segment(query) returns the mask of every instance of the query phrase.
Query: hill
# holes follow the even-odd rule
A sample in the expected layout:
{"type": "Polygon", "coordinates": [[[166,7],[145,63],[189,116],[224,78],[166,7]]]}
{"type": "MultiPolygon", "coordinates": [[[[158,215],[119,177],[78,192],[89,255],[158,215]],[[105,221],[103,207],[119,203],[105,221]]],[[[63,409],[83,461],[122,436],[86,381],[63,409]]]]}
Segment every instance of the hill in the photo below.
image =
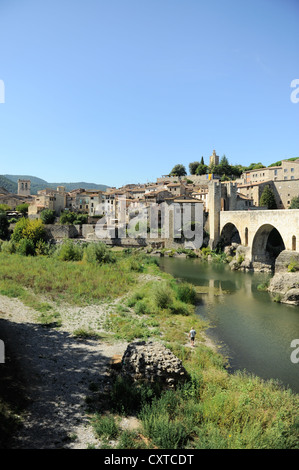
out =
{"type": "MultiPolygon", "coordinates": [[[[108,187],[107,185],[92,183],[84,182],[64,183],[66,182],[58,183],[50,183],[40,178],[30,175],[3,175],[1,178],[4,178],[4,184],[7,180],[7,184],[12,184],[13,191],[10,190],[10,192],[17,192],[17,183],[18,179],[29,179],[31,182],[31,194],[37,194],[37,191],[48,188],[57,189],[58,186],[64,186],[66,191],[70,191],[74,189],[80,188],[89,189],[101,190],[105,191],[108,187]]],[[[1,179],[0,180],[0,186],[2,186],[9,190],[5,185],[1,183],[1,179]]]]}
{"type": "Polygon", "coordinates": [[[17,183],[7,178],[2,175],[0,175],[0,187],[1,187],[5,188],[8,192],[15,193],[17,192],[17,183]]]}

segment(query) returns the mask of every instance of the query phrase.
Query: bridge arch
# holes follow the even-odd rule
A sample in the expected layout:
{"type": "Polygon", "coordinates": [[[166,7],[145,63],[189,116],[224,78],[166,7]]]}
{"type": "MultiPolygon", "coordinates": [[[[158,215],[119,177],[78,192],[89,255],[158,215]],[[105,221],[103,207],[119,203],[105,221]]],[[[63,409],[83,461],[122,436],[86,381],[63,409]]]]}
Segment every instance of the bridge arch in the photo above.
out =
{"type": "Polygon", "coordinates": [[[241,244],[241,237],[238,229],[234,223],[228,222],[223,227],[221,231],[220,238],[223,245],[223,246],[227,246],[230,245],[234,242],[240,244],[241,244]]]}
{"type": "Polygon", "coordinates": [[[256,232],[253,239],[252,244],[252,262],[259,262],[273,266],[274,266],[275,260],[281,251],[286,249],[284,240],[280,232],[271,224],[266,223],[260,226],[256,232]]]}

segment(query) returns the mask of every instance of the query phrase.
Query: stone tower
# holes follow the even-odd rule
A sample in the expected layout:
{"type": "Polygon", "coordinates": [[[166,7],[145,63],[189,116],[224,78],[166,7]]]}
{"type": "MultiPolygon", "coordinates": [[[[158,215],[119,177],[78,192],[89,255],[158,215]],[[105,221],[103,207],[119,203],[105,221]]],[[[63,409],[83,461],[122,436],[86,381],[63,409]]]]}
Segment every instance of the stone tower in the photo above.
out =
{"type": "Polygon", "coordinates": [[[209,161],[210,166],[213,165],[219,165],[219,157],[220,156],[216,155],[216,151],[214,150],[213,149],[213,154],[210,156],[209,161]]]}
{"type": "Polygon", "coordinates": [[[30,196],[31,182],[30,180],[20,179],[18,181],[18,195],[25,196],[30,196]]]}
{"type": "Polygon", "coordinates": [[[210,240],[209,245],[213,250],[216,246],[220,237],[220,223],[221,201],[221,183],[217,181],[217,182],[212,181],[209,183],[208,190],[209,188],[208,195],[209,219],[209,226],[210,240]]]}

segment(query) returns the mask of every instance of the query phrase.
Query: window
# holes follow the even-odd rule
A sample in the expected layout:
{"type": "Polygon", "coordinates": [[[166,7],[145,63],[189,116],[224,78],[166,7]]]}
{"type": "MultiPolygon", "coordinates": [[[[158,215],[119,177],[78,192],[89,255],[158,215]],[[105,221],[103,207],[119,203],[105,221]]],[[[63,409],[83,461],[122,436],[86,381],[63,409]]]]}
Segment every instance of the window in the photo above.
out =
{"type": "Polygon", "coordinates": [[[291,180],[295,179],[294,178],[294,176],[291,176],[291,180]]]}
{"type": "Polygon", "coordinates": [[[291,171],[292,172],[294,172],[294,168],[292,166],[291,171]]]}
{"type": "Polygon", "coordinates": [[[284,169],[284,173],[288,172],[287,171],[287,169],[284,169]]]}

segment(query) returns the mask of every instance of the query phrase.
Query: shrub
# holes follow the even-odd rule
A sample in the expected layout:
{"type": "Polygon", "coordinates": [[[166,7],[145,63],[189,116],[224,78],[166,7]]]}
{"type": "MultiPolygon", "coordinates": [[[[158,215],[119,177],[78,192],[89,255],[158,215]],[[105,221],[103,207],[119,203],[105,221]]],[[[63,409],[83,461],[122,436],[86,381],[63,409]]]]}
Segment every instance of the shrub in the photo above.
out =
{"type": "Polygon", "coordinates": [[[5,213],[1,213],[0,211],[0,238],[3,239],[7,239],[9,234],[9,222],[5,213]]]}
{"type": "Polygon", "coordinates": [[[17,253],[22,255],[25,256],[29,256],[29,255],[33,256],[35,253],[35,247],[33,241],[29,239],[25,238],[24,238],[20,240],[21,241],[17,244],[16,251],[17,253]]]}
{"type": "Polygon", "coordinates": [[[77,218],[77,214],[76,214],[72,212],[63,212],[60,217],[60,224],[73,224],[76,218],[77,218]]]}
{"type": "Polygon", "coordinates": [[[48,209],[46,209],[42,211],[40,215],[41,219],[44,224],[53,224],[55,220],[55,211],[48,209]]]}
{"type": "Polygon", "coordinates": [[[110,263],[115,262],[115,258],[113,254],[109,248],[102,242],[100,242],[96,243],[89,243],[85,249],[84,256],[87,262],[92,263],[110,263]]]}
{"type": "Polygon", "coordinates": [[[82,248],[79,246],[75,244],[70,240],[67,240],[58,248],[56,252],[56,256],[61,260],[66,261],[79,261],[82,259],[83,253],[82,248]]]}
{"type": "Polygon", "coordinates": [[[27,213],[28,215],[28,210],[29,204],[27,203],[23,203],[21,204],[17,206],[16,205],[16,209],[19,213],[20,212],[25,216],[27,213]]]}
{"type": "Polygon", "coordinates": [[[88,214],[77,214],[75,219],[73,220],[73,224],[79,224],[77,225],[87,224],[88,220],[88,214]]]}
{"type": "Polygon", "coordinates": [[[193,286],[187,283],[181,283],[183,284],[178,284],[176,288],[177,292],[177,296],[180,301],[188,303],[193,304],[196,302],[196,292],[193,286]]]}
{"type": "Polygon", "coordinates": [[[12,241],[18,242],[24,238],[31,240],[35,244],[40,240],[45,240],[46,236],[44,226],[41,220],[39,219],[30,220],[23,217],[23,218],[18,221],[11,237],[12,241]]]}
{"type": "Polygon", "coordinates": [[[164,284],[160,284],[157,288],[154,293],[154,299],[156,304],[158,308],[165,309],[171,306],[173,302],[174,298],[174,294],[170,287],[168,285],[164,284]]]}
{"type": "Polygon", "coordinates": [[[92,422],[93,426],[93,427],[96,433],[99,437],[104,437],[110,439],[116,438],[118,434],[118,428],[115,422],[115,420],[113,416],[100,416],[98,413],[92,422]]]}
{"type": "Polygon", "coordinates": [[[292,258],[289,264],[287,270],[288,268],[288,272],[294,272],[299,271],[299,262],[297,260],[293,259],[292,258]]]}
{"type": "Polygon", "coordinates": [[[3,241],[2,246],[1,252],[12,254],[16,252],[16,243],[12,240],[8,241],[3,241]]]}

